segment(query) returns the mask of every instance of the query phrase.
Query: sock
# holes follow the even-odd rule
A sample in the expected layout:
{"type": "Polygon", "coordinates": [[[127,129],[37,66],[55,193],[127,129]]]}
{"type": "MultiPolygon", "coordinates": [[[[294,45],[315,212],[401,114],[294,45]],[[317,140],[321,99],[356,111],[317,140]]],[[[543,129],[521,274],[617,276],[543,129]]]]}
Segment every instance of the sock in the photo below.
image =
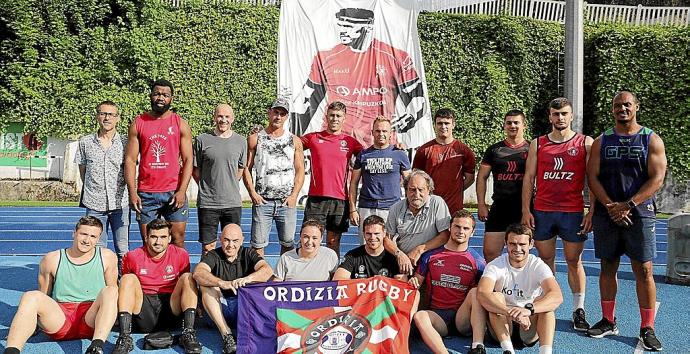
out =
{"type": "Polygon", "coordinates": [[[194,325],[196,314],[196,310],[193,308],[189,308],[183,311],[183,330],[188,329],[194,329],[194,325]]]}
{"type": "Polygon", "coordinates": [[[601,302],[602,310],[603,317],[612,323],[615,323],[615,306],[616,302],[615,300],[609,301],[602,300],[601,302]]]}
{"type": "Polygon", "coordinates": [[[552,345],[543,345],[545,346],[540,346],[539,350],[539,354],[552,354],[552,345]]]}
{"type": "Polygon", "coordinates": [[[472,342],[471,347],[473,349],[477,347],[478,346],[483,346],[483,343],[477,342],[472,342]]]}
{"type": "Polygon", "coordinates": [[[102,347],[104,343],[104,341],[100,339],[93,339],[89,347],[102,347]]]}
{"type": "Polygon", "coordinates": [[[20,354],[20,350],[14,347],[8,347],[4,350],[4,354],[20,354]]]}
{"type": "Polygon", "coordinates": [[[584,309],[585,299],[585,293],[574,293],[572,294],[573,300],[573,311],[574,311],[580,308],[584,309]]]}
{"type": "Polygon", "coordinates": [[[513,345],[510,339],[503,341],[500,342],[500,345],[503,351],[505,351],[507,350],[511,352],[511,354],[514,354],[514,350],[513,345]]]}
{"type": "Polygon", "coordinates": [[[120,335],[127,335],[131,334],[132,320],[132,314],[127,312],[119,312],[118,314],[120,333],[120,335]]]}
{"type": "Polygon", "coordinates": [[[649,327],[653,329],[654,328],[655,316],[655,309],[648,309],[640,307],[641,323],[640,328],[642,328],[649,327]]]}

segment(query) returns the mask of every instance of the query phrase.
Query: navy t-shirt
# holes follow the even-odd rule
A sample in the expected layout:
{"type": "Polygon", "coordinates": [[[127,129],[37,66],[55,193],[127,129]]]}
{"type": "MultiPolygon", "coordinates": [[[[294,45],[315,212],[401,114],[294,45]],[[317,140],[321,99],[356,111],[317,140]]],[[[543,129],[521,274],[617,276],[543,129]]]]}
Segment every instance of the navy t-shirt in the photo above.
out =
{"type": "Polygon", "coordinates": [[[377,149],[372,146],[362,151],[356,158],[354,165],[354,170],[361,170],[362,186],[359,198],[359,206],[365,208],[388,209],[395,203],[401,199],[400,181],[401,181],[402,172],[410,169],[411,165],[408,156],[404,150],[396,149],[392,146],[382,149],[377,149]]]}

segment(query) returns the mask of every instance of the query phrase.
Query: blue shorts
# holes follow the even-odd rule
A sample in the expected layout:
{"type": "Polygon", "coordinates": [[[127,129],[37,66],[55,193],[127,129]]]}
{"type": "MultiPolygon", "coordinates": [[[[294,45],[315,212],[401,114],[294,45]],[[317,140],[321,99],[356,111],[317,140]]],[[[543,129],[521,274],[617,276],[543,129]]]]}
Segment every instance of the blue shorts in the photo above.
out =
{"type": "Polygon", "coordinates": [[[147,224],[157,218],[163,218],[171,222],[187,222],[189,213],[187,199],[181,208],[177,209],[170,205],[169,203],[175,192],[171,191],[169,192],[152,193],[142,192],[138,192],[142,205],[142,211],[136,216],[140,224],[147,224]]]}
{"type": "Polygon", "coordinates": [[[446,325],[449,334],[452,333],[457,333],[457,327],[456,329],[455,318],[458,310],[446,309],[429,309],[433,312],[440,316],[446,325]]]}
{"type": "Polygon", "coordinates": [[[222,296],[220,300],[222,312],[227,324],[232,328],[237,328],[238,310],[238,296],[222,296]]]}
{"type": "Polygon", "coordinates": [[[535,221],[534,239],[538,241],[545,241],[553,238],[558,234],[563,241],[574,242],[584,242],[588,239],[586,234],[579,235],[583,218],[583,212],[571,212],[539,211],[535,210],[533,213],[535,221]]]}
{"type": "Polygon", "coordinates": [[[594,243],[595,249],[595,256],[600,259],[618,259],[621,255],[625,254],[632,259],[641,262],[645,262],[652,261],[656,256],[656,244],[655,225],[656,221],[655,217],[643,217],[635,216],[631,217],[632,225],[628,227],[619,226],[612,221],[608,215],[599,215],[595,214],[593,218],[594,243]]]}

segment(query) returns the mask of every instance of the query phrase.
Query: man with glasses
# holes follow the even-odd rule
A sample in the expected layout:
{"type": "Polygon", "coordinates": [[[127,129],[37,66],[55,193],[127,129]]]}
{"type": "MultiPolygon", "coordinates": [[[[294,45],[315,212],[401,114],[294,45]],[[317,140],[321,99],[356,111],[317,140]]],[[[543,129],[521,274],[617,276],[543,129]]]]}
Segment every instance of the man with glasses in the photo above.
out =
{"type": "Polygon", "coordinates": [[[123,158],[127,140],[125,136],[119,134],[116,129],[120,116],[117,105],[111,101],[103,101],[96,106],[96,117],[99,127],[97,132],[85,136],[79,139],[78,146],[74,161],[79,165],[80,176],[83,184],[80,204],[86,208],[86,215],[98,218],[103,225],[102,233],[97,245],[107,247],[108,236],[107,227],[109,227],[113,237],[113,241],[118,259],[119,270],[123,256],[129,251],[128,240],[130,217],[128,190],[124,179],[123,158]]]}
{"type": "Polygon", "coordinates": [[[267,113],[269,121],[267,127],[249,136],[247,141],[248,149],[247,168],[244,175],[244,183],[253,202],[252,215],[251,246],[259,255],[264,256],[264,248],[269,244],[269,236],[272,222],[275,221],[281,248],[281,255],[294,248],[294,237],[296,226],[296,206],[299,192],[302,187],[305,174],[302,140],[283,128],[289,112],[289,100],[279,97],[271,105],[267,113]]]}
{"type": "Polygon", "coordinates": [[[146,239],[146,225],[154,219],[162,217],[172,223],[171,235],[175,245],[184,248],[185,229],[188,216],[188,208],[186,192],[192,173],[193,166],[191,130],[187,122],[170,109],[173,96],[173,86],[169,81],[160,79],[152,84],[150,96],[151,110],[137,116],[129,129],[125,161],[125,178],[129,192],[130,205],[137,213],[142,241],[146,239]],[[136,167],[139,159],[138,180],[136,174],[136,167]]]}

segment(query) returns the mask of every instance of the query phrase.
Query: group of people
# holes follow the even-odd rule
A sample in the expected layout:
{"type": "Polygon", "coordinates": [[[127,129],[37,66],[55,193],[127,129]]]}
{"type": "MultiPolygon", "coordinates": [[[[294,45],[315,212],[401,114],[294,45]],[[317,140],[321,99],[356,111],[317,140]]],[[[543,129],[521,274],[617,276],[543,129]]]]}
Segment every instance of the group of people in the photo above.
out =
{"type": "Polygon", "coordinates": [[[348,108],[338,101],[328,104],[325,130],[297,137],[284,128],[290,109],[288,100],[279,97],[267,110],[268,125],[245,138],[231,130],[235,112],[228,104],[217,105],[213,115],[214,130],[193,139],[189,124],[170,109],[174,92],[172,83],[158,79],[150,91],[151,110],[136,117],[126,138],[117,134],[118,106],[109,100],[97,105],[98,132],[80,138],[76,158],[83,181],[82,203],[87,213],[76,225],[72,247],[47,254],[40,263],[39,290],[24,294],[8,334],[6,354],[17,354],[38,325],[52,339],[93,338],[86,353],[99,353],[117,318],[120,332],[113,352],[121,354],[133,350],[132,331],[148,333],[182,326],[179,342],[187,353],[202,352],[194,327],[201,306],[220,332],[224,353],[236,352],[237,290],[247,284],[268,281],[311,281],[367,278],[378,275],[401,279],[420,289],[422,295],[412,319],[422,339],[434,353],[447,352],[441,337],[454,333],[472,336],[471,353],[484,353],[485,328],[506,353],[540,342],[540,353],[552,353],[556,310],[563,300],[554,265],[557,235],[562,238],[573,304],[573,328],[595,338],[618,334],[615,315],[616,275],[621,255],[629,255],[636,280],[641,318],[640,341],[647,350],[662,350],[654,331],[656,292],[651,266],[655,255],[654,194],[662,185],[667,165],[662,141],[652,130],[637,123],[638,99],[632,92],[622,91],[613,97],[612,112],[616,125],[595,139],[571,130],[572,107],[566,98],[556,98],[548,105],[551,132],[530,142],[525,139],[526,117],[520,110],[510,110],[503,119],[504,140],[490,146],[482,157],[477,174],[478,219],[485,222],[482,254],[468,247],[478,220],[463,208],[463,192],[475,182],[476,157],[471,148],[453,136],[457,118],[451,109],[438,109],[433,118],[436,138],[420,147],[411,162],[402,146],[391,144],[392,124],[386,117],[376,117],[371,128],[371,148],[342,131],[348,108]],[[603,319],[591,327],[585,316],[585,277],[581,256],[588,231],[594,229],[595,253],[601,260],[600,288],[603,319]],[[191,178],[198,182],[199,241],[204,255],[192,273],[184,242],[189,210],[185,193],[191,178]],[[296,203],[305,178],[305,149],[311,153],[311,178],[297,249],[293,243],[297,224],[296,203]],[[245,185],[253,204],[249,248],[242,245],[240,179],[245,185]],[[277,231],[282,254],[274,269],[263,259],[273,222],[277,231]],[[340,236],[352,225],[358,226],[361,245],[340,257],[340,236]],[[130,208],[135,211],[144,245],[129,252],[128,243],[130,208]],[[486,205],[488,176],[493,175],[493,203],[486,205]],[[590,209],[584,214],[584,182],[590,185],[590,209]],[[115,254],[107,249],[107,227],[113,235],[115,254]],[[220,246],[215,248],[220,225],[220,246]],[[536,246],[538,257],[529,253],[536,246]]]}

